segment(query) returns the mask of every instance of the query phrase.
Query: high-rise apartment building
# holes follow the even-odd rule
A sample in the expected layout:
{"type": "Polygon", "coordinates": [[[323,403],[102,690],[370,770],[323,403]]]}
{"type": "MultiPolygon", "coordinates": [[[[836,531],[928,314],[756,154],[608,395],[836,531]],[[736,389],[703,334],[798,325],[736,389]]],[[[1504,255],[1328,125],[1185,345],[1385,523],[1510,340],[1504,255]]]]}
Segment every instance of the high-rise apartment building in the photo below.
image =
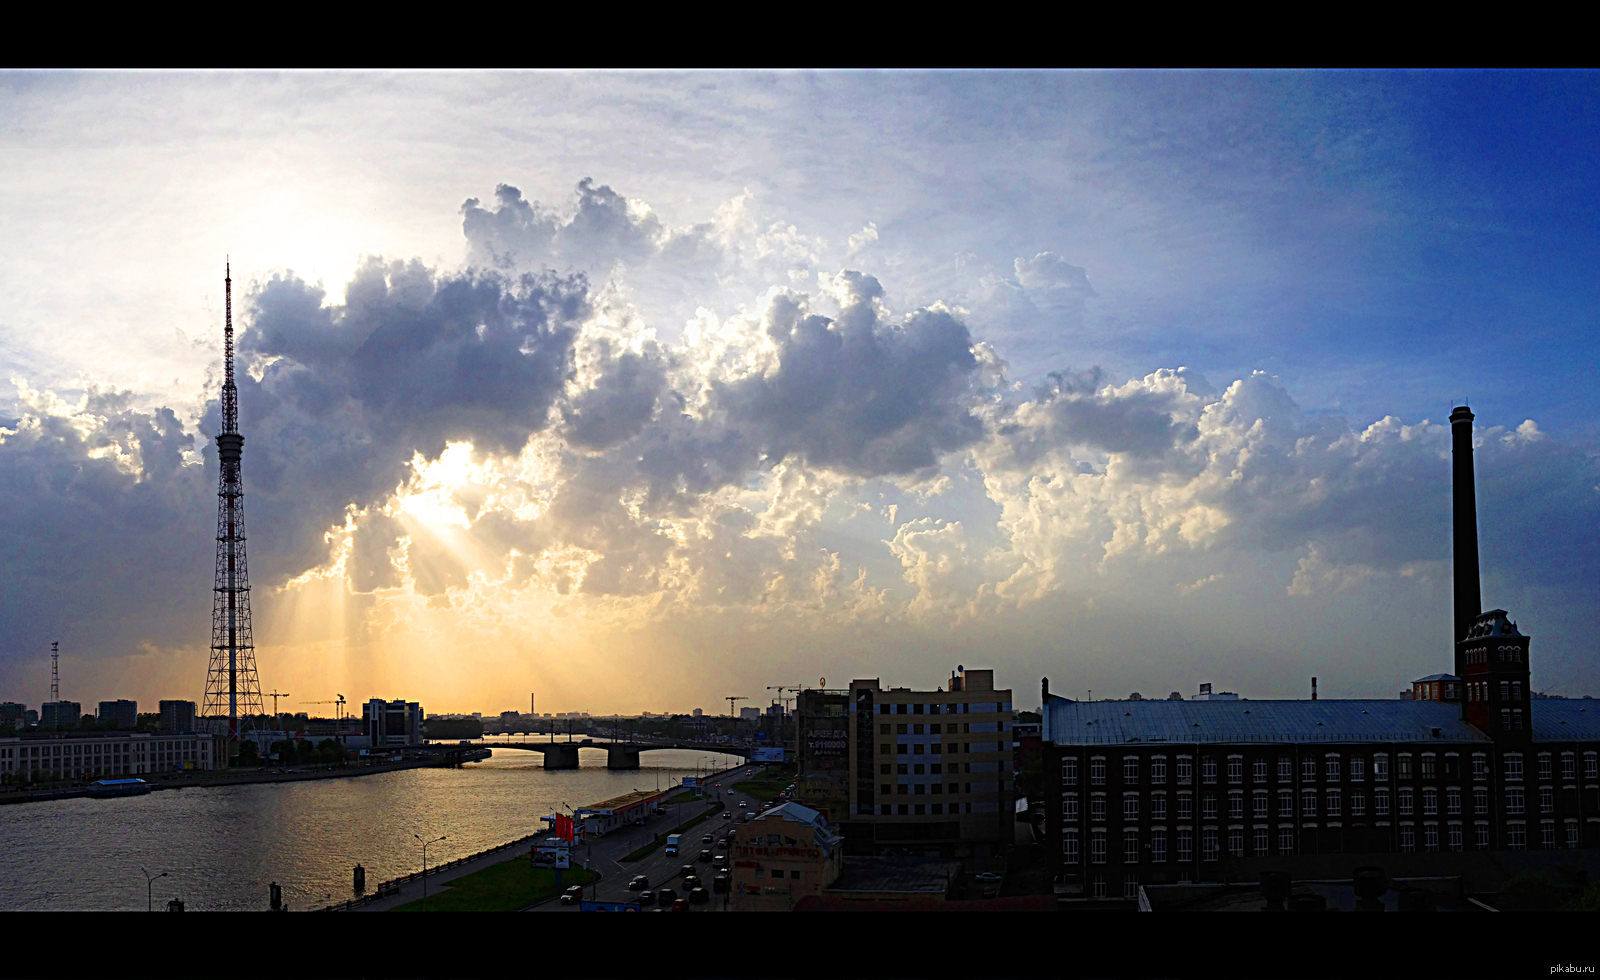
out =
{"type": "Polygon", "coordinates": [[[375,698],[363,705],[363,717],[365,730],[373,747],[415,745],[422,744],[422,733],[423,711],[419,703],[401,700],[387,701],[375,698]]]}
{"type": "Polygon", "coordinates": [[[951,676],[948,690],[914,691],[908,688],[881,688],[877,679],[852,680],[849,690],[853,718],[850,728],[850,803],[842,828],[850,854],[864,854],[900,851],[956,857],[998,854],[1013,838],[1015,784],[1012,769],[1011,733],[1013,712],[1010,689],[995,689],[993,671],[959,668],[951,676]]]}
{"type": "Polygon", "coordinates": [[[159,702],[161,730],[165,733],[174,734],[194,733],[196,726],[196,702],[184,700],[163,700],[159,702]]]}
{"type": "Polygon", "coordinates": [[[133,730],[137,725],[137,701],[120,699],[113,701],[102,701],[98,703],[97,720],[100,725],[110,725],[119,730],[133,730]]]}
{"type": "Polygon", "coordinates": [[[56,729],[75,728],[81,723],[81,703],[68,701],[45,702],[41,707],[41,728],[56,729]]]}

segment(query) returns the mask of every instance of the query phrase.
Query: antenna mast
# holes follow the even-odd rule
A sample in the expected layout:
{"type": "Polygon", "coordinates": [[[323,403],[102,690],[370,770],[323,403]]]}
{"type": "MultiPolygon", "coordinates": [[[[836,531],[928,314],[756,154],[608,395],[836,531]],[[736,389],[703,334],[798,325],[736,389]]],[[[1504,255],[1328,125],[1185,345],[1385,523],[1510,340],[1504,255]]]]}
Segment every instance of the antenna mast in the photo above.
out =
{"type": "Polygon", "coordinates": [[[231,313],[231,261],[225,268],[224,383],[221,396],[223,427],[214,440],[220,465],[217,542],[211,651],[203,713],[215,725],[225,716],[232,757],[236,752],[241,712],[250,728],[264,709],[255,663],[243,519],[242,456],[243,437],[238,430],[238,399],[233,366],[233,329],[231,313]]]}
{"type": "Polygon", "coordinates": [[[59,647],[59,641],[53,641],[51,645],[51,702],[59,702],[59,671],[58,667],[59,647]]]}

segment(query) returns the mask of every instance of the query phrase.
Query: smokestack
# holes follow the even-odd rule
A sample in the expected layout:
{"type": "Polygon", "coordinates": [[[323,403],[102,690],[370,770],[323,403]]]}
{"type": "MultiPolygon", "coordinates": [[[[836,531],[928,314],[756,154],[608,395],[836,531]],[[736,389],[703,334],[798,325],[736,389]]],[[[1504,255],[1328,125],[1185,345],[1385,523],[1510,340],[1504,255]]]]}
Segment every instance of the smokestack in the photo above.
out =
{"type": "Polygon", "coordinates": [[[1317,684],[1317,679],[1314,675],[1311,680],[1311,698],[1314,702],[1318,699],[1317,684]]]}
{"type": "Polygon", "coordinates": [[[1450,415],[1452,447],[1454,629],[1452,644],[1464,638],[1481,609],[1474,473],[1472,450],[1472,424],[1475,417],[1467,406],[1459,406],[1450,415]]]}
{"type": "Polygon", "coordinates": [[[1041,705],[1048,703],[1049,695],[1048,677],[1042,677],[1041,682],[1041,705]]]}

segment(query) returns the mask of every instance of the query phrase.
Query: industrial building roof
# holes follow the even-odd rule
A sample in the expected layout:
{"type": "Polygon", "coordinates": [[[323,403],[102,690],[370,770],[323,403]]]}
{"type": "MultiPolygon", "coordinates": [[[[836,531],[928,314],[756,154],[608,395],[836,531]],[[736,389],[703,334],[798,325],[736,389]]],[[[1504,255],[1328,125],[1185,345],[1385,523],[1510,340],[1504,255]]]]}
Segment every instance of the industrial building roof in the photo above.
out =
{"type": "Polygon", "coordinates": [[[961,862],[919,858],[864,857],[846,857],[841,877],[823,890],[823,896],[835,896],[841,893],[857,892],[941,896],[949,891],[951,882],[960,876],[961,862]]]}
{"type": "Polygon", "coordinates": [[[1530,704],[1531,721],[1534,742],[1573,741],[1600,741],[1600,701],[1582,697],[1582,699],[1535,699],[1530,704]]]}
{"type": "MultiPolygon", "coordinates": [[[[1297,700],[1179,701],[1161,700],[1080,702],[1051,696],[1043,711],[1044,739],[1059,744],[1114,744],[1204,742],[1335,742],[1424,741],[1489,742],[1488,736],[1461,719],[1459,704],[1430,701],[1386,700],[1297,700]]],[[[1536,734],[1540,711],[1534,711],[1536,734]]]]}
{"type": "Polygon", "coordinates": [[[812,828],[813,832],[813,844],[824,847],[829,846],[841,839],[832,829],[820,812],[795,802],[787,802],[760,812],[757,819],[777,817],[793,821],[812,828]]]}
{"type": "Polygon", "coordinates": [[[591,813],[616,811],[638,805],[653,798],[664,795],[664,791],[635,791],[630,793],[600,802],[585,808],[580,808],[582,812],[591,813]]]}

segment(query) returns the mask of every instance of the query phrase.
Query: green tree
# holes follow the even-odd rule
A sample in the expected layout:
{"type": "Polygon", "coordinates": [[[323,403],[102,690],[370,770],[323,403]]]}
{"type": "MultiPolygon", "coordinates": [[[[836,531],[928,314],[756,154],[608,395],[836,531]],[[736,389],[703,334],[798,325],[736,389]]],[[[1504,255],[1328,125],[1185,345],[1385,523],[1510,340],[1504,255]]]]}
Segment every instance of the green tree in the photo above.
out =
{"type": "Polygon", "coordinates": [[[315,764],[318,760],[318,756],[316,746],[308,740],[300,740],[294,745],[295,757],[300,764],[315,764]]]}
{"type": "Polygon", "coordinates": [[[1027,724],[1036,724],[1042,722],[1042,715],[1038,712],[1024,710],[1017,713],[1014,719],[1016,723],[1027,724]]]}
{"type": "Polygon", "coordinates": [[[237,761],[237,765],[242,766],[258,765],[262,762],[255,741],[248,739],[240,741],[237,761]]]}

